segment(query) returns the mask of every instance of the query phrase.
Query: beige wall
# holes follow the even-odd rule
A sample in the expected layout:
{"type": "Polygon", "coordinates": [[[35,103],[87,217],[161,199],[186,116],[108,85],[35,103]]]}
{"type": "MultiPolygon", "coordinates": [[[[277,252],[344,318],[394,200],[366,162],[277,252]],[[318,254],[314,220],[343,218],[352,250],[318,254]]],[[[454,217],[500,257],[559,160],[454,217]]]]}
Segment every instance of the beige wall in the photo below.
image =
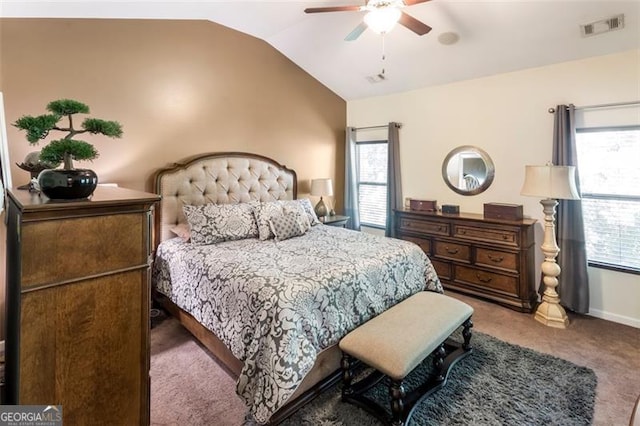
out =
{"type": "MultiPolygon", "coordinates": [[[[78,99],[91,107],[91,116],[120,122],[125,130],[122,140],[81,135],[83,139],[94,143],[101,156],[96,160],[75,165],[96,170],[102,182],[116,182],[122,186],[137,189],[151,189],[149,179],[153,171],[172,162],[197,153],[220,151],[246,151],[268,156],[297,171],[301,196],[308,192],[309,179],[317,177],[334,178],[337,201],[342,199],[344,129],[346,122],[346,102],[263,41],[216,24],[204,21],[86,20],[58,19],[0,19],[0,89],[4,94],[7,123],[13,123],[20,115],[40,115],[49,101],[62,98],[78,99]]],[[[23,133],[9,125],[8,136],[11,163],[21,162],[27,153],[39,149],[28,144],[23,133]]],[[[14,186],[26,183],[29,175],[14,165],[12,170],[14,186]]]]}
{"type": "MultiPolygon", "coordinates": [[[[553,116],[546,111],[557,104],[569,103],[584,105],[640,100],[640,51],[635,50],[619,54],[599,57],[421,89],[389,96],[371,98],[347,102],[347,125],[359,127],[384,124],[392,120],[404,123],[400,134],[403,195],[407,197],[439,200],[439,204],[459,204],[462,211],[481,213],[485,202],[523,203],[526,215],[543,220],[542,209],[537,199],[520,196],[525,164],[544,164],[551,159],[553,116]],[[441,176],[441,164],[448,152],[455,147],[468,144],[479,146],[490,154],[495,164],[496,172],[494,183],[484,194],[467,197],[456,194],[446,186],[441,176]]],[[[590,314],[640,327],[640,276],[590,268],[590,314]]],[[[539,225],[536,240],[541,245],[542,231],[539,225]]],[[[537,265],[542,262],[542,255],[538,250],[537,265]]]]}
{"type": "MultiPolygon", "coordinates": [[[[100,150],[100,158],[77,166],[95,169],[102,182],[116,182],[123,186],[138,189],[151,188],[144,184],[154,169],[186,156],[207,151],[249,151],[269,156],[296,170],[303,184],[311,178],[323,176],[334,177],[339,169],[338,188],[342,186],[342,152],[346,105],[344,101],[263,41],[208,21],[81,20],[59,19],[3,19],[1,63],[7,121],[12,124],[20,115],[43,113],[46,102],[65,97],[83,101],[91,107],[92,116],[122,122],[125,137],[114,140],[98,136],[83,136],[100,150]]],[[[11,160],[21,161],[27,153],[38,148],[28,145],[23,133],[10,126],[8,133],[11,160]]],[[[26,182],[27,173],[13,166],[14,185],[26,182]]]]}

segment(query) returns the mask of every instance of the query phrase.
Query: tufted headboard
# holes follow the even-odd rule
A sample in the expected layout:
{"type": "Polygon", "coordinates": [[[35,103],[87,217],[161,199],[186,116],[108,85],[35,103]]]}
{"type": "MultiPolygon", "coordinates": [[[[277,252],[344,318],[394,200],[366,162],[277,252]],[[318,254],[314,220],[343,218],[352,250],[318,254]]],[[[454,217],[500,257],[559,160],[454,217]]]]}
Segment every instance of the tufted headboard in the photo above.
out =
{"type": "Polygon", "coordinates": [[[187,222],[182,209],[183,204],[201,205],[207,203],[239,203],[253,201],[291,200],[297,198],[297,179],[295,171],[291,170],[269,158],[255,154],[236,152],[224,152],[220,153],[211,153],[194,156],[157,171],[154,175],[155,192],[163,197],[156,212],[155,225],[156,243],[175,236],[169,229],[174,225],[187,222]]]}

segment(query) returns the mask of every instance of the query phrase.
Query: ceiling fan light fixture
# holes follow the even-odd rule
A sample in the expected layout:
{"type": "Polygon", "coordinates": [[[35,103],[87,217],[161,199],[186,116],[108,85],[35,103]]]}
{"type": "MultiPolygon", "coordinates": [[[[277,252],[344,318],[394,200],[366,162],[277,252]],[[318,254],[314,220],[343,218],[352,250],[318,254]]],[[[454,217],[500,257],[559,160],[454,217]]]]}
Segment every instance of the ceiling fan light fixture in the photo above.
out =
{"type": "Polygon", "coordinates": [[[378,34],[383,34],[391,31],[400,18],[401,14],[400,8],[392,7],[382,7],[369,11],[364,17],[364,21],[371,30],[378,34]]]}

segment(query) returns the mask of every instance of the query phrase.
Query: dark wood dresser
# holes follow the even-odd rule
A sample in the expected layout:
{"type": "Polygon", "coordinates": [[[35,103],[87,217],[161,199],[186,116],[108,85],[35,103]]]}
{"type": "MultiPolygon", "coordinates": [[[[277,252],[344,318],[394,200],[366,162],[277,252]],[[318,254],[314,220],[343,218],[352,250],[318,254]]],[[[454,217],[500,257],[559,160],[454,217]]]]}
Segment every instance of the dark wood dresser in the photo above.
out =
{"type": "Polygon", "coordinates": [[[53,202],[42,196],[19,190],[8,192],[6,305],[7,309],[6,360],[6,404],[41,405],[62,405],[64,424],[149,425],[149,329],[152,208],[159,197],[154,194],[113,187],[98,187],[89,201],[53,202]]]}
{"type": "Polygon", "coordinates": [[[395,211],[398,237],[418,244],[430,258],[445,288],[484,298],[523,312],[532,312],[535,307],[537,297],[534,280],[535,271],[534,262],[534,220],[507,221],[495,219],[485,219],[483,215],[462,213],[453,215],[404,210],[395,211]]]}

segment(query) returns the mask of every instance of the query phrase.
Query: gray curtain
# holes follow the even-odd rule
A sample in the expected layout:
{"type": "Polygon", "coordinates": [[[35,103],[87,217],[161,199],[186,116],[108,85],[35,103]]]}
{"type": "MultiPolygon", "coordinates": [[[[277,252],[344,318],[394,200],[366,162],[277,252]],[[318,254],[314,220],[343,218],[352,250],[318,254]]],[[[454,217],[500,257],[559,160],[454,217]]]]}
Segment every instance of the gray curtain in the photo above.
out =
{"type": "Polygon", "coordinates": [[[385,236],[392,237],[396,236],[395,218],[394,209],[403,207],[402,195],[400,157],[399,140],[399,129],[401,125],[395,122],[391,122],[388,126],[388,168],[387,172],[388,176],[387,181],[387,217],[385,231],[385,236]]]}
{"type": "Polygon", "coordinates": [[[351,217],[347,224],[347,228],[360,231],[360,227],[359,208],[358,203],[357,170],[356,131],[354,127],[346,127],[345,154],[345,178],[344,205],[345,215],[351,217]]]}
{"type": "MultiPolygon", "coordinates": [[[[562,305],[571,310],[578,313],[588,313],[589,307],[589,290],[587,268],[587,260],[581,200],[559,200],[556,217],[556,228],[558,244],[560,250],[557,261],[561,269],[558,288],[562,305]]],[[[554,120],[553,151],[552,161],[554,165],[577,166],[577,157],[575,139],[575,110],[573,105],[557,105],[555,112],[554,120]]],[[[580,191],[580,182],[576,171],[576,183],[578,191],[580,191]]]]}

